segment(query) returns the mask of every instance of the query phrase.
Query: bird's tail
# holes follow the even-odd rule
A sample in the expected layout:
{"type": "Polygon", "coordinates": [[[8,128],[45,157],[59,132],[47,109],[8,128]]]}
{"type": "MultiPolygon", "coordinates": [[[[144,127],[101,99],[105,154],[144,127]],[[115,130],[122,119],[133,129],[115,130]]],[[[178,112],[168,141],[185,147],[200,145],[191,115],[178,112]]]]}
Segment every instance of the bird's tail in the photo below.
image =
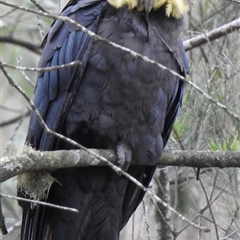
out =
{"type": "Polygon", "coordinates": [[[48,222],[44,213],[45,211],[45,207],[41,206],[37,206],[33,207],[31,203],[27,203],[23,202],[25,203],[21,203],[21,205],[23,209],[22,224],[21,231],[21,235],[20,239],[23,240],[40,240],[46,239],[44,240],[49,240],[52,238],[46,238],[47,234],[46,233],[47,227],[46,223],[48,222]]]}
{"type": "Polygon", "coordinates": [[[77,209],[79,213],[72,212],[56,208],[40,205],[34,207],[29,203],[21,203],[23,210],[21,236],[21,240],[96,240],[117,239],[121,228],[122,209],[124,198],[128,183],[128,179],[118,175],[109,168],[105,167],[94,168],[76,168],[58,170],[52,174],[56,180],[50,189],[48,197],[46,201],[52,204],[77,209]]]}

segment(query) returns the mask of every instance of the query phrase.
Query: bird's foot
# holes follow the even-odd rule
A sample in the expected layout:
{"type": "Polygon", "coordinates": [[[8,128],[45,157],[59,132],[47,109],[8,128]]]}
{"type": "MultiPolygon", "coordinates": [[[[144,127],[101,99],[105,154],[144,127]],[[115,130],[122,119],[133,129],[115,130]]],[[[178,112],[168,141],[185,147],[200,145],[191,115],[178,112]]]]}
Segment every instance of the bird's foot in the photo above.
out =
{"type": "Polygon", "coordinates": [[[130,165],[132,158],[132,152],[128,145],[127,144],[123,142],[120,142],[117,144],[116,155],[117,153],[118,163],[120,167],[120,168],[126,171],[130,165]]]}

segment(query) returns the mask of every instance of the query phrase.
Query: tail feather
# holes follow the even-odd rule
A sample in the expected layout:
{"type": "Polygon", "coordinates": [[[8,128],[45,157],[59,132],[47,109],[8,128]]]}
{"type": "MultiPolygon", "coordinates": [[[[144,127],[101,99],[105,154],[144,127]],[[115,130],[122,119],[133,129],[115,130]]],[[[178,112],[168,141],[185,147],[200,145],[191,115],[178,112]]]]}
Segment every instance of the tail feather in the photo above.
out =
{"type": "Polygon", "coordinates": [[[52,184],[48,197],[47,202],[58,205],[77,209],[79,213],[72,212],[40,205],[32,208],[30,203],[23,203],[23,219],[21,236],[21,240],[96,240],[117,239],[120,231],[122,215],[122,207],[128,183],[128,179],[118,175],[109,168],[106,167],[96,168],[61,169],[52,174],[58,180],[52,184]]]}
{"type": "Polygon", "coordinates": [[[40,206],[34,207],[32,207],[30,203],[24,203],[23,206],[22,228],[21,233],[21,239],[24,240],[38,240],[43,239],[41,235],[43,232],[44,231],[40,230],[42,228],[42,224],[39,224],[39,219],[40,221],[39,214],[39,210],[40,206]],[[40,233],[40,237],[39,235],[40,233]]]}

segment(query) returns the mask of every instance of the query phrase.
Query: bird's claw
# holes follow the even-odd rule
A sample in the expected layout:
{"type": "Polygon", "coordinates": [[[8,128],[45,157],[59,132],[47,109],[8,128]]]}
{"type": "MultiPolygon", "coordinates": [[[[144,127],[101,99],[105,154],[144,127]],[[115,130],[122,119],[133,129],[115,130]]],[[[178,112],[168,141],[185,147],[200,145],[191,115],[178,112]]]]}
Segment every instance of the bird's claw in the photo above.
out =
{"type": "Polygon", "coordinates": [[[122,142],[121,142],[117,144],[117,149],[116,154],[117,152],[118,163],[121,169],[125,170],[125,172],[128,168],[131,162],[132,158],[132,152],[128,145],[122,142]]]}

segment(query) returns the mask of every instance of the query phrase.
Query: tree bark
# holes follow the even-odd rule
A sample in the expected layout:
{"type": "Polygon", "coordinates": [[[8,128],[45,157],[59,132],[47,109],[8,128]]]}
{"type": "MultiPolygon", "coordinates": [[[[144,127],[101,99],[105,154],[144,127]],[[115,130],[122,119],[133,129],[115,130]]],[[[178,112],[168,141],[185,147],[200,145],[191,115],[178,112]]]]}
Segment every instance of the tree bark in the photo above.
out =
{"type": "MultiPolygon", "coordinates": [[[[84,150],[64,150],[44,152],[37,151],[28,146],[25,146],[22,152],[16,155],[3,157],[0,161],[0,183],[10,178],[25,172],[44,170],[47,171],[53,171],[60,168],[73,167],[100,166],[107,166],[104,162],[84,150]]],[[[195,151],[165,150],[156,165],[163,166],[179,166],[201,168],[205,168],[216,167],[220,168],[231,167],[240,167],[240,151],[232,152],[234,151],[195,151]]],[[[104,150],[90,149],[90,151],[103,157],[112,163],[119,165],[116,156],[112,150],[104,150]]],[[[133,165],[140,165],[142,164],[136,161],[131,163],[133,165]]]]}

